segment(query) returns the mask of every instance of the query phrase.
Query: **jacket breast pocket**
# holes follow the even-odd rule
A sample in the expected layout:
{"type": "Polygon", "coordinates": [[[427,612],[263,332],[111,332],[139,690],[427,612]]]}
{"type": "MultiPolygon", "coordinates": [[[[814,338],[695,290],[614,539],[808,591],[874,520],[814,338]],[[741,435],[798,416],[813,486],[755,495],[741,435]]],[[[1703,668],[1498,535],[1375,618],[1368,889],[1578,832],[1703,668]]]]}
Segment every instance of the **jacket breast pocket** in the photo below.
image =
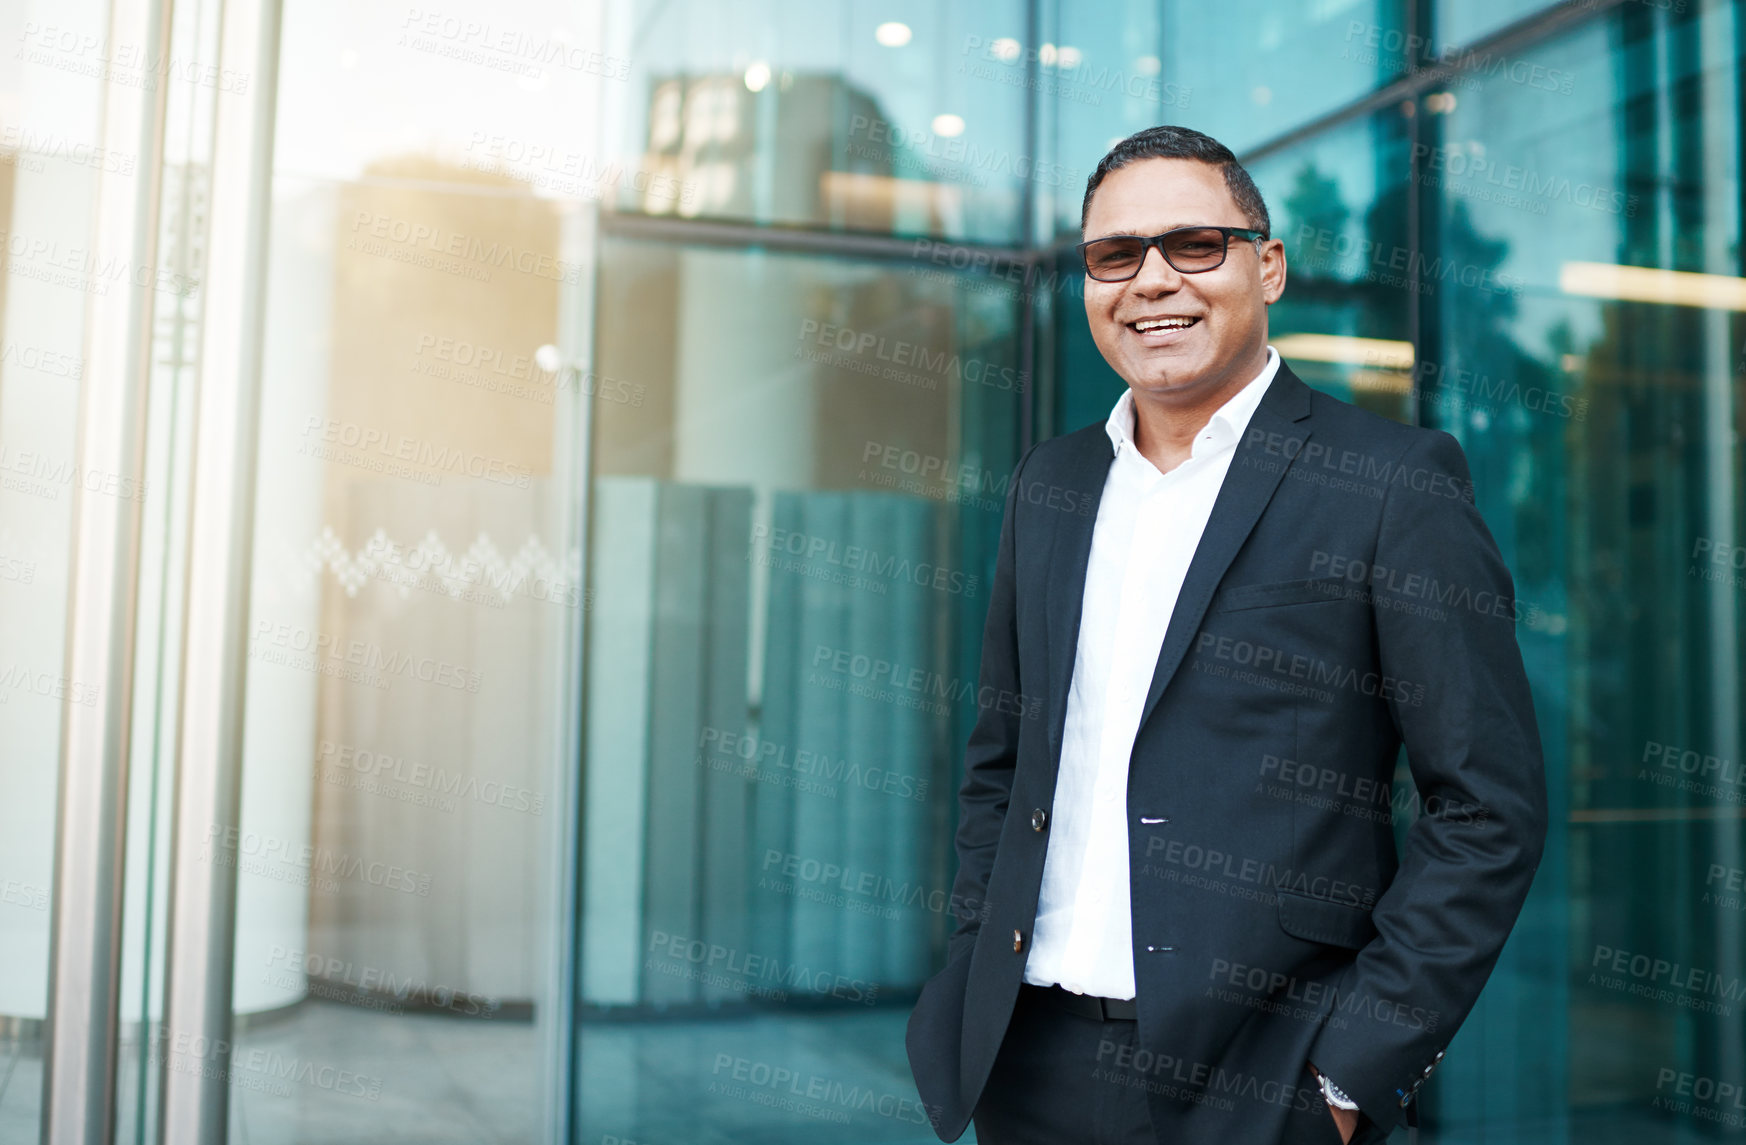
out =
{"type": "Polygon", "coordinates": [[[1321,577],[1286,581],[1239,585],[1223,589],[1215,599],[1213,611],[1223,612],[1274,606],[1346,599],[1356,589],[1341,578],[1321,577]]]}
{"type": "Polygon", "coordinates": [[[1377,933],[1371,919],[1371,911],[1367,908],[1277,889],[1277,908],[1279,925],[1288,933],[1308,941],[1357,949],[1367,944],[1377,933]]]}

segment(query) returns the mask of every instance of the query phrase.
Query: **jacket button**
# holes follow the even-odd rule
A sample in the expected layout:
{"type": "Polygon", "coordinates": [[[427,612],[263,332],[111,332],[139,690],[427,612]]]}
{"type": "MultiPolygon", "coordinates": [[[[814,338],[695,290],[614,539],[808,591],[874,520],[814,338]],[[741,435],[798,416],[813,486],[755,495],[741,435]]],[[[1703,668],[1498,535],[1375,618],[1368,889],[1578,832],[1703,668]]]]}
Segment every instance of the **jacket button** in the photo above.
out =
{"type": "Polygon", "coordinates": [[[1023,945],[1023,938],[1021,932],[1016,929],[1013,932],[1013,948],[1014,952],[1021,952],[1023,945]]]}
{"type": "Polygon", "coordinates": [[[1041,832],[1045,830],[1048,818],[1048,814],[1046,810],[1040,809],[1035,809],[1031,814],[1030,822],[1034,831],[1041,832]]]}

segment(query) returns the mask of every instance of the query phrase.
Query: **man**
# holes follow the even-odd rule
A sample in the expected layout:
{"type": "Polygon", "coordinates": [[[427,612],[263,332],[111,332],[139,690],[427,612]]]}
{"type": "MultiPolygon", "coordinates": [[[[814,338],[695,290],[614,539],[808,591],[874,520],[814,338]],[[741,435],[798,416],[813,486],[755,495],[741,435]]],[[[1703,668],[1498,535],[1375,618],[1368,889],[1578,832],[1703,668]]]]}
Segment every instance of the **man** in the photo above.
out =
{"type": "Polygon", "coordinates": [[[982,653],[980,694],[1042,696],[1044,702],[983,709],[967,746],[954,902],[971,904],[949,941],[946,967],[926,983],[908,1026],[909,1061],[940,1138],[953,1142],[973,1117],[981,1145],[1155,1142],[1170,1145],[1302,1145],[1379,1141],[1403,1118],[1490,974],[1539,864],[1547,815],[1539,736],[1513,627],[1513,583],[1475,507],[1464,454],[1449,434],[1397,424],[1307,388],[1267,343],[1267,307],[1283,294],[1287,263],[1258,190],[1227,148],[1194,130],[1158,126],[1118,143],[1089,177],[1082,218],[1086,314],[1098,349],[1129,386],[1108,420],[1028,449],[1009,485],[982,653]],[[1404,744],[1413,789],[1389,786],[1404,744]],[[1417,814],[1397,855],[1390,821],[1417,814]],[[1097,507],[1090,517],[1059,510],[1083,495],[1097,507]]]}

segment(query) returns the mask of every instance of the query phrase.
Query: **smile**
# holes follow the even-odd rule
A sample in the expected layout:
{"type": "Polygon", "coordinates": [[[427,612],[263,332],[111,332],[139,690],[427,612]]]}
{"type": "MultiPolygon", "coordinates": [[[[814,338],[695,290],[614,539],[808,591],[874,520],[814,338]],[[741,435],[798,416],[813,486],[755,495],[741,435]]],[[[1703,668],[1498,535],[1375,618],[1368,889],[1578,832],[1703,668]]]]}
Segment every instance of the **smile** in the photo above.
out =
{"type": "Polygon", "coordinates": [[[1199,322],[1197,317],[1172,316],[1164,317],[1144,318],[1127,324],[1130,329],[1149,339],[1157,339],[1176,334],[1186,330],[1199,322]]]}

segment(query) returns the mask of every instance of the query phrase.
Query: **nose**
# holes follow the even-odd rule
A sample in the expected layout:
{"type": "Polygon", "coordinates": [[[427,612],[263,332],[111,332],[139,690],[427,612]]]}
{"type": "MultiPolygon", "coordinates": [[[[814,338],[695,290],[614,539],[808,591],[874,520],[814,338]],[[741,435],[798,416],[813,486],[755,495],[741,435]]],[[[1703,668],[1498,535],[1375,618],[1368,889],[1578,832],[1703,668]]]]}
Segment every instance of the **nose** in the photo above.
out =
{"type": "Polygon", "coordinates": [[[1138,272],[1129,284],[1131,289],[1150,294],[1160,294],[1172,292],[1180,287],[1182,275],[1167,261],[1159,244],[1149,244],[1143,252],[1141,265],[1138,272]]]}

